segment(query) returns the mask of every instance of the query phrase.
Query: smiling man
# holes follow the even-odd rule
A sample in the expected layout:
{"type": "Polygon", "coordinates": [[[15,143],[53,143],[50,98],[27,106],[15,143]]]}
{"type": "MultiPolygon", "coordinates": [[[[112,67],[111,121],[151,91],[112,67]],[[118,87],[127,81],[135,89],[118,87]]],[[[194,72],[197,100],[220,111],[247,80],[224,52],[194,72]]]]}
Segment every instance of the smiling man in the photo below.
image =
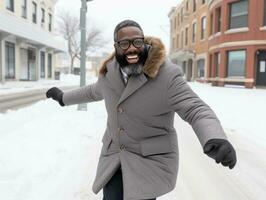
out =
{"type": "Polygon", "coordinates": [[[115,28],[114,35],[114,40],[115,44],[114,45],[116,52],[115,56],[117,61],[120,65],[120,69],[124,78],[125,83],[127,82],[127,78],[131,76],[131,75],[135,76],[141,74],[143,70],[144,65],[148,55],[148,51],[150,47],[149,45],[144,45],[144,37],[143,32],[141,28],[137,23],[133,22],[126,21],[121,23],[115,28]]]}
{"type": "Polygon", "coordinates": [[[195,94],[184,80],[182,72],[179,67],[166,58],[164,46],[158,37],[145,37],[142,29],[139,24],[131,20],[125,20],[117,25],[114,32],[114,43],[115,51],[101,66],[99,77],[96,83],[65,93],[56,87],[47,91],[46,95],[59,102],[61,106],[104,100],[108,116],[106,130],[102,139],[103,146],[101,151],[96,175],[92,190],[96,194],[103,188],[103,200],[152,200],[173,190],[176,184],[179,158],[177,136],[173,123],[175,112],[191,125],[203,148],[203,152],[217,162],[232,169],[236,163],[236,152],[228,140],[218,119],[212,109],[195,94]]]}

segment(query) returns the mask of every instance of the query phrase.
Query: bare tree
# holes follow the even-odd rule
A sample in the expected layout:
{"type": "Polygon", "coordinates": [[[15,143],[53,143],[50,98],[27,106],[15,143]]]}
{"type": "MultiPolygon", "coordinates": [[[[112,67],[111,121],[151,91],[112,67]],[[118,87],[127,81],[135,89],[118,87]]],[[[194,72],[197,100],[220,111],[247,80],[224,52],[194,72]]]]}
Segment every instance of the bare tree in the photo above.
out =
{"type": "MultiPolygon", "coordinates": [[[[80,45],[80,27],[79,18],[76,16],[70,14],[69,12],[65,11],[61,11],[59,15],[58,22],[58,30],[59,32],[64,38],[67,42],[68,48],[68,53],[70,57],[71,61],[70,62],[70,70],[72,74],[74,71],[74,63],[75,59],[80,59],[81,48],[80,45]]],[[[102,32],[97,28],[90,25],[91,23],[87,26],[86,51],[86,54],[93,51],[97,48],[102,48],[106,42],[102,39],[102,32]]],[[[86,20],[89,21],[91,20],[86,20]]]]}

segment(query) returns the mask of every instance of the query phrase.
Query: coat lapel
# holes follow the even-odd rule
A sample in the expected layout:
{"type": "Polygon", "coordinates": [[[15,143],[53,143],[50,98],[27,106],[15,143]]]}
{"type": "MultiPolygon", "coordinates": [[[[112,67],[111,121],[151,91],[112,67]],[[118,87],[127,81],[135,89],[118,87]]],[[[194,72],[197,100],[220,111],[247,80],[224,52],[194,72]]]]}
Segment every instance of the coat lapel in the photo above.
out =
{"type": "Polygon", "coordinates": [[[125,89],[124,90],[119,100],[117,105],[121,104],[124,101],[137,90],[144,85],[147,81],[147,79],[145,75],[143,74],[145,73],[142,73],[138,76],[131,76],[129,79],[125,89]]]}
{"type": "Polygon", "coordinates": [[[120,97],[124,89],[125,89],[125,85],[122,79],[120,69],[119,70],[119,65],[116,61],[114,58],[110,64],[108,64],[108,73],[106,75],[108,82],[109,80],[110,85],[116,92],[119,97],[120,97]]]}

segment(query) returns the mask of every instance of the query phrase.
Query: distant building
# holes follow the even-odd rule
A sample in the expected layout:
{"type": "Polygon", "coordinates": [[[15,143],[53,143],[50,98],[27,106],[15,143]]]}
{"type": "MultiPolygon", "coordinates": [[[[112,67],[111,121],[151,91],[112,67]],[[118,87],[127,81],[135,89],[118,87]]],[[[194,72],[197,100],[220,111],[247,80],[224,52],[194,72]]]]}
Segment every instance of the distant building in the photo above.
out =
{"type": "Polygon", "coordinates": [[[0,81],[2,82],[15,80],[18,81],[33,81],[41,79],[54,79],[54,70],[57,64],[57,54],[66,51],[63,42],[59,42],[54,33],[54,8],[57,0],[22,0],[18,1],[14,0],[1,0],[0,3],[0,81]]]}
{"type": "MultiPolygon", "coordinates": [[[[97,76],[99,72],[99,67],[100,69],[101,64],[108,56],[108,54],[104,53],[102,55],[92,56],[88,56],[86,60],[86,73],[94,74],[97,76]]],[[[70,56],[66,53],[62,54],[61,53],[59,57],[60,62],[58,63],[60,63],[56,69],[56,70],[61,72],[62,73],[66,73],[64,74],[70,73],[70,62],[71,64],[70,56]]],[[[76,58],[73,64],[74,74],[79,75],[80,73],[80,60],[76,58]]]]}
{"type": "Polygon", "coordinates": [[[226,84],[233,84],[242,85],[249,89],[255,86],[266,86],[266,0],[183,0],[181,4],[171,10],[168,16],[171,22],[171,43],[170,56],[172,60],[182,66],[187,80],[200,80],[210,82],[214,85],[223,86],[226,84]]]}
{"type": "Polygon", "coordinates": [[[226,84],[241,84],[248,88],[252,88],[254,86],[266,86],[266,0],[243,0],[239,1],[227,0],[212,0],[209,5],[210,15],[213,20],[211,25],[212,29],[209,39],[209,49],[208,80],[214,85],[222,86],[226,84]]]}
{"type": "Polygon", "coordinates": [[[203,0],[183,0],[180,4],[173,8],[168,15],[170,20],[171,26],[171,33],[170,40],[171,38],[170,57],[174,63],[181,65],[187,81],[196,80],[206,80],[207,76],[206,72],[207,68],[208,48],[208,31],[207,20],[208,8],[207,1],[203,0]]]}

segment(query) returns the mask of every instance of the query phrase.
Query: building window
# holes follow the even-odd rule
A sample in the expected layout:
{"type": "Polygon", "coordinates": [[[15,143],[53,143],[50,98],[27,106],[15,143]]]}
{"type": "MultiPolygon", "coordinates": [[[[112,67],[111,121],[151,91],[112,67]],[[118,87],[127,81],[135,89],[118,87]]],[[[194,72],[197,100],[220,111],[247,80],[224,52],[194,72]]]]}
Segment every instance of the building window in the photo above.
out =
{"type": "Polygon", "coordinates": [[[14,12],[14,0],[6,0],[6,9],[10,10],[10,11],[14,12]]]}
{"type": "Polygon", "coordinates": [[[187,0],[186,5],[186,11],[190,10],[189,9],[189,2],[187,0]]]}
{"type": "Polygon", "coordinates": [[[176,41],[176,48],[179,48],[179,34],[177,34],[176,41]]]}
{"type": "Polygon", "coordinates": [[[230,4],[230,14],[229,27],[230,29],[246,27],[248,26],[248,0],[243,0],[233,3],[230,4]]]}
{"type": "Polygon", "coordinates": [[[40,73],[41,77],[41,78],[45,78],[45,52],[41,52],[41,75],[40,73]]]}
{"type": "Polygon", "coordinates": [[[227,65],[228,71],[228,77],[235,77],[233,76],[241,77],[245,77],[245,70],[246,56],[246,52],[245,50],[241,50],[239,51],[229,51],[228,54],[228,67],[227,65]]]}
{"type": "Polygon", "coordinates": [[[193,23],[192,28],[192,42],[195,43],[196,39],[196,23],[197,22],[193,23]]]}
{"type": "Polygon", "coordinates": [[[219,73],[220,63],[221,59],[220,58],[220,53],[218,52],[216,53],[215,54],[215,67],[216,75],[215,73],[216,77],[219,77],[219,73]]]}
{"type": "Polygon", "coordinates": [[[204,39],[205,38],[206,26],[206,17],[205,16],[201,18],[201,39],[204,39]]]}
{"type": "Polygon", "coordinates": [[[48,78],[51,78],[52,76],[52,54],[48,54],[48,78]]]}
{"type": "Polygon", "coordinates": [[[216,17],[217,21],[217,30],[216,28],[217,32],[221,32],[221,28],[222,24],[221,21],[222,23],[221,9],[221,7],[217,8],[219,9],[216,9],[216,13],[217,19],[216,17]]]}
{"type": "Polygon", "coordinates": [[[181,10],[181,24],[183,22],[184,12],[182,7],[181,10]]]}
{"type": "Polygon", "coordinates": [[[180,24],[180,13],[178,13],[178,21],[177,19],[178,23],[178,27],[180,24]]]}
{"type": "Polygon", "coordinates": [[[186,65],[187,65],[185,60],[184,62],[183,60],[182,64],[182,68],[184,76],[187,72],[186,67],[187,69],[186,65]]]}
{"type": "Polygon", "coordinates": [[[15,77],[15,44],[9,42],[5,42],[5,78],[8,79],[14,79],[15,77]]]}
{"type": "Polygon", "coordinates": [[[33,23],[37,23],[37,4],[34,2],[32,2],[33,9],[32,18],[33,23]]]}
{"type": "Polygon", "coordinates": [[[41,22],[44,23],[45,23],[45,10],[43,8],[41,9],[42,15],[41,22]]]}
{"type": "Polygon", "coordinates": [[[173,38],[173,50],[177,49],[176,48],[175,43],[176,45],[175,40],[177,39],[173,38]]]}
{"type": "Polygon", "coordinates": [[[209,73],[209,77],[213,77],[213,56],[211,53],[209,56],[209,70],[210,68],[209,73]]]}
{"type": "Polygon", "coordinates": [[[171,27],[171,31],[173,31],[173,20],[171,18],[170,23],[171,27]]]}
{"type": "Polygon", "coordinates": [[[172,42],[171,47],[172,47],[172,51],[174,51],[175,47],[174,46],[175,38],[172,38],[172,42]]]}
{"type": "Polygon", "coordinates": [[[53,15],[49,14],[49,31],[52,31],[52,16],[53,15]]]}
{"type": "Polygon", "coordinates": [[[264,0],[264,26],[266,26],[266,0],[264,0]]]}
{"type": "Polygon", "coordinates": [[[185,44],[187,47],[188,43],[188,26],[185,30],[185,44]]]}
{"type": "Polygon", "coordinates": [[[27,0],[22,0],[21,11],[22,12],[21,15],[23,18],[27,18],[27,0]]]}
{"type": "Polygon", "coordinates": [[[193,0],[193,12],[197,11],[196,10],[196,0],[193,0]]]}
{"type": "Polygon", "coordinates": [[[198,75],[197,73],[198,77],[199,78],[204,78],[205,70],[204,71],[205,63],[205,59],[201,59],[197,61],[197,69],[198,75]]]}
{"type": "Polygon", "coordinates": [[[210,17],[210,35],[214,34],[213,33],[213,26],[214,28],[213,23],[213,12],[210,17]]]}
{"type": "Polygon", "coordinates": [[[184,44],[184,31],[182,31],[181,34],[181,48],[183,48],[184,44]]]}

